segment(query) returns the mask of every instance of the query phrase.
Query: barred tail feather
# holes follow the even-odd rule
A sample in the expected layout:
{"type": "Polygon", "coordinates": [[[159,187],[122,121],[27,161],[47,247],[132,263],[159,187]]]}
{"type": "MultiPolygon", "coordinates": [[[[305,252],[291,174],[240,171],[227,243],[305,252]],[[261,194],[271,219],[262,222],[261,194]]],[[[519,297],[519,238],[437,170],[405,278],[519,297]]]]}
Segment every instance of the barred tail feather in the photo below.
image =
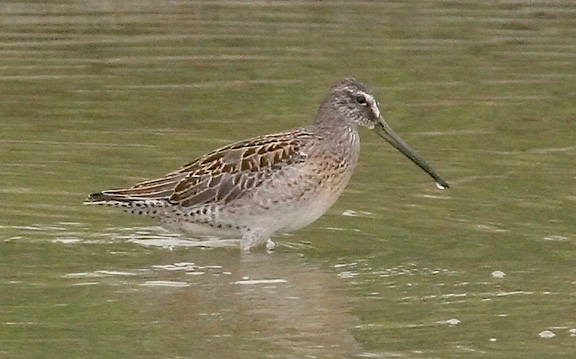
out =
{"type": "Polygon", "coordinates": [[[140,215],[145,215],[155,217],[158,213],[159,207],[164,207],[169,203],[165,200],[158,200],[133,197],[122,194],[115,193],[114,191],[103,191],[105,192],[94,193],[88,196],[88,197],[84,202],[84,204],[90,205],[94,204],[111,206],[120,208],[127,212],[140,215]]]}
{"type": "Polygon", "coordinates": [[[107,194],[104,192],[98,192],[100,193],[96,193],[90,194],[84,203],[87,204],[105,204],[106,202],[117,201],[128,201],[126,200],[128,199],[123,196],[113,195],[107,194]]]}

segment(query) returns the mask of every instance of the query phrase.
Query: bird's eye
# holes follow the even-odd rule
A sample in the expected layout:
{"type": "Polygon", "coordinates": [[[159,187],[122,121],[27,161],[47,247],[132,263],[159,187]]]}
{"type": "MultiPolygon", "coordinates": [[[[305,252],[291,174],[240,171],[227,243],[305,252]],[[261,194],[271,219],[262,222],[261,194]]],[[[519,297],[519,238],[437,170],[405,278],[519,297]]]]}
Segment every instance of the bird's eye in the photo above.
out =
{"type": "Polygon", "coordinates": [[[366,104],[367,100],[365,96],[361,95],[360,95],[355,98],[355,100],[360,104],[366,104]]]}

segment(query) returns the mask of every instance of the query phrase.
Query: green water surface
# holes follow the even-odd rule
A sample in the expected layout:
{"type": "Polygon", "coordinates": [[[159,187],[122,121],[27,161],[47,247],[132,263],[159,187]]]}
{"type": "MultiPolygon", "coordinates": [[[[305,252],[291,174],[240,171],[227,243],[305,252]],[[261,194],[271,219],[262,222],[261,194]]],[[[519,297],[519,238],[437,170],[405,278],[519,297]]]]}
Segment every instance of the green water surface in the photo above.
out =
{"type": "Polygon", "coordinates": [[[33,1],[13,0],[0,5],[0,358],[575,358],[576,349],[576,4],[570,1],[251,1],[33,1]],[[428,159],[452,187],[441,192],[426,175],[374,134],[363,130],[361,161],[344,195],[324,217],[301,231],[277,237],[276,252],[240,256],[236,241],[204,242],[159,228],[153,220],[81,204],[87,194],[160,176],[225,143],[311,123],[321,98],[334,82],[351,75],[373,86],[385,117],[402,137],[428,159]]]}

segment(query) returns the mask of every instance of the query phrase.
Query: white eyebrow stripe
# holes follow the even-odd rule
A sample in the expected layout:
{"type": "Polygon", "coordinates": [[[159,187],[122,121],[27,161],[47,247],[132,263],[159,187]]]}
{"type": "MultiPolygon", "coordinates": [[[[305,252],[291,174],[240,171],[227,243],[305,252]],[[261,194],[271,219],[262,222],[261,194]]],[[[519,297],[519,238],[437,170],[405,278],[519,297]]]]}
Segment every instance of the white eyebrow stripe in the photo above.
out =
{"type": "Polygon", "coordinates": [[[376,118],[380,117],[380,111],[378,105],[378,104],[373,96],[364,92],[360,91],[361,94],[366,98],[369,105],[371,109],[374,113],[376,116],[376,118]]]}

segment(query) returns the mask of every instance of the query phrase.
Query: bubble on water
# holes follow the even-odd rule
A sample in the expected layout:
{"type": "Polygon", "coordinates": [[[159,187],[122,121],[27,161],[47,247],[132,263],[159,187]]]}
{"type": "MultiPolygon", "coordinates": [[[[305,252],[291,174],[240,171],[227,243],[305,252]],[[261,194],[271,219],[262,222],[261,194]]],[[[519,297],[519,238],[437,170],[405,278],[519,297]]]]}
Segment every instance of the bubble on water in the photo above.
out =
{"type": "Polygon", "coordinates": [[[540,332],[538,335],[542,338],[551,338],[557,335],[553,332],[549,330],[547,330],[540,332]]]}
{"type": "Polygon", "coordinates": [[[492,277],[497,278],[503,278],[507,275],[503,272],[498,270],[496,271],[494,271],[491,273],[492,277]]]}
{"type": "Polygon", "coordinates": [[[455,318],[452,318],[447,320],[441,321],[436,322],[439,324],[447,324],[453,326],[459,324],[461,322],[460,320],[455,318]]]}

